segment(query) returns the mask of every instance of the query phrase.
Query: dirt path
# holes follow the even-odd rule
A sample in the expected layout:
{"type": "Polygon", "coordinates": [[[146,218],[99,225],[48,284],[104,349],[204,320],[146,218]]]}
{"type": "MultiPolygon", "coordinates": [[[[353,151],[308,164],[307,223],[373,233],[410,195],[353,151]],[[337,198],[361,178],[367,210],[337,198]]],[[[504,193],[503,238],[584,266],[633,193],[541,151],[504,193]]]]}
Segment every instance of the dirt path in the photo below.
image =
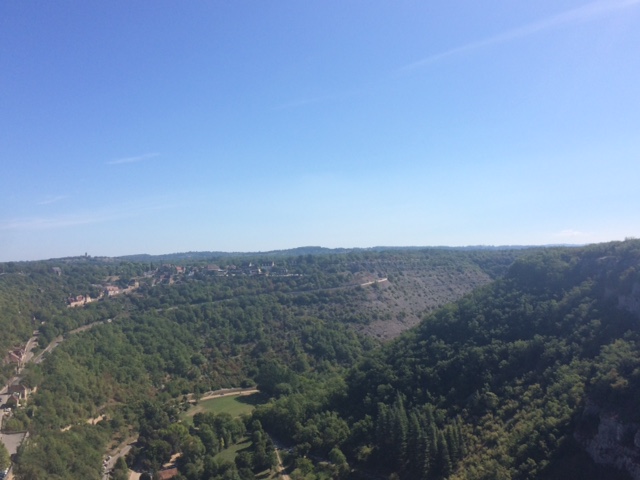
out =
{"type": "MultiPolygon", "coordinates": [[[[362,283],[351,283],[334,287],[328,287],[305,290],[298,290],[286,292],[279,292],[285,295],[301,295],[322,292],[335,291],[355,288],[358,287],[364,287],[385,282],[388,282],[388,278],[384,278],[362,283]]],[[[225,302],[242,298],[247,298],[268,295],[274,293],[265,291],[252,294],[247,294],[240,297],[234,296],[212,300],[204,300],[163,308],[157,308],[155,312],[170,311],[185,307],[192,307],[207,304],[213,304],[225,302]]]]}
{"type": "Polygon", "coordinates": [[[383,283],[388,281],[388,277],[387,279],[386,277],[381,279],[376,279],[376,280],[363,283],[359,284],[362,287],[369,286],[375,284],[383,283]]]}
{"type": "Polygon", "coordinates": [[[286,480],[291,480],[289,475],[285,473],[283,473],[284,471],[285,470],[280,456],[279,449],[276,448],[275,451],[277,457],[278,463],[277,470],[278,468],[278,473],[281,479],[286,480]]]}
{"type": "Polygon", "coordinates": [[[244,389],[223,389],[215,391],[209,392],[200,397],[199,401],[212,399],[213,398],[217,398],[236,395],[239,396],[249,395],[260,392],[255,388],[246,388],[244,389]]]}
{"type": "Polygon", "coordinates": [[[104,321],[97,321],[75,329],[68,332],[68,334],[74,334],[89,330],[90,329],[98,325],[104,324],[106,322],[104,321]]]}

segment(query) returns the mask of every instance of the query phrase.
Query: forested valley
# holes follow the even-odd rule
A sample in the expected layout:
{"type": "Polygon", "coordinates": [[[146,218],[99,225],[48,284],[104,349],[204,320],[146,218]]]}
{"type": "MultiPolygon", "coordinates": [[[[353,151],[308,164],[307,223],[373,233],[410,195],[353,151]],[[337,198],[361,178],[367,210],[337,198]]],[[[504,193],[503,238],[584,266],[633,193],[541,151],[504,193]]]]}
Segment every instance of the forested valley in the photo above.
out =
{"type": "MultiPolygon", "coordinates": [[[[576,248],[488,249],[397,249],[227,256],[201,254],[163,257],[99,258],[86,257],[0,264],[0,346],[5,353],[38,339],[31,356],[18,364],[4,359],[1,385],[21,384],[31,392],[2,419],[2,433],[29,432],[11,460],[15,479],[126,479],[133,470],[143,478],[218,479],[290,478],[307,480],[336,478],[413,479],[640,478],[640,419],[636,409],[640,396],[640,240],[627,241],[576,248]],[[252,403],[243,414],[203,411],[193,414],[208,393],[242,388],[252,403]],[[112,454],[118,457],[112,468],[105,467],[112,454]]],[[[0,451],[0,468],[9,464],[0,451]]]]}

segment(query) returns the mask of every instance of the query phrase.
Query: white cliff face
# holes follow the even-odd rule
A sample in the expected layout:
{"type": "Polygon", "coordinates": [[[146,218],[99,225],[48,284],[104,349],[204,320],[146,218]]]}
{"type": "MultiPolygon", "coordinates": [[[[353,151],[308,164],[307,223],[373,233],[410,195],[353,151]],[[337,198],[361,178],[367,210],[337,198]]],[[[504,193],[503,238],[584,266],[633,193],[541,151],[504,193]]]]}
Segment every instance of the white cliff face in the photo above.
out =
{"type": "Polygon", "coordinates": [[[598,422],[597,431],[576,433],[575,437],[583,446],[592,459],[598,464],[612,466],[620,470],[625,471],[635,480],[640,480],[640,424],[621,422],[616,415],[603,413],[596,406],[590,406],[585,409],[585,415],[589,416],[594,422],[598,422]]]}

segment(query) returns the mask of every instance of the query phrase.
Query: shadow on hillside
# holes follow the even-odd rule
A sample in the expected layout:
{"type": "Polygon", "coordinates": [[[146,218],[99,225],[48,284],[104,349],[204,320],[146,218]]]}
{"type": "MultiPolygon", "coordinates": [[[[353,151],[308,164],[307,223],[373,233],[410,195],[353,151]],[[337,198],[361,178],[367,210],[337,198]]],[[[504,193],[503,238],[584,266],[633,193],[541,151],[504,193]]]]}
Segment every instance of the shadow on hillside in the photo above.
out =
{"type": "Polygon", "coordinates": [[[269,400],[269,396],[264,393],[260,392],[249,395],[244,395],[238,396],[236,400],[237,402],[254,406],[260,405],[265,403],[269,400]]]}
{"type": "Polygon", "coordinates": [[[557,454],[553,456],[540,477],[550,480],[564,480],[570,478],[579,478],[582,480],[632,480],[633,477],[626,471],[621,471],[611,465],[598,465],[591,458],[577,443],[574,439],[570,439],[557,454]]]}

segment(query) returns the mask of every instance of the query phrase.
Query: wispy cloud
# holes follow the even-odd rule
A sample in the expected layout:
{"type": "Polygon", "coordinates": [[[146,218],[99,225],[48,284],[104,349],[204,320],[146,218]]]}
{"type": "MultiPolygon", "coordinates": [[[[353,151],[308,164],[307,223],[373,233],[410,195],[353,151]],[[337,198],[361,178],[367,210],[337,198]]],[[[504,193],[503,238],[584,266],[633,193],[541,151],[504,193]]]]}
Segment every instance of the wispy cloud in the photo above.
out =
{"type": "MultiPolygon", "coordinates": [[[[392,72],[391,76],[404,74],[431,64],[445,58],[470,52],[481,48],[503,43],[536,34],[543,31],[567,25],[590,21],[613,13],[640,5],[640,0],[600,0],[558,14],[544,19],[497,34],[493,36],[478,40],[434,54],[401,67],[392,72]]],[[[340,92],[295,100],[275,106],[273,110],[285,110],[299,108],[331,101],[342,100],[359,95],[363,95],[375,89],[379,82],[371,82],[369,85],[340,92]]],[[[130,159],[123,159],[112,163],[126,163],[130,159]]],[[[140,157],[133,157],[133,161],[140,157]]]]}
{"type": "Polygon", "coordinates": [[[175,208],[178,204],[170,203],[158,203],[154,201],[149,201],[145,203],[133,205],[129,204],[115,205],[109,208],[97,210],[50,216],[38,216],[19,218],[0,222],[0,231],[36,231],[57,229],[109,222],[114,221],[141,216],[148,213],[175,208]]]}
{"type": "Polygon", "coordinates": [[[55,203],[65,199],[68,198],[68,195],[59,195],[55,196],[49,196],[42,200],[36,203],[39,205],[47,205],[55,203]]]}
{"type": "Polygon", "coordinates": [[[105,221],[107,220],[98,216],[78,215],[62,215],[64,216],[46,217],[34,217],[19,219],[14,219],[0,224],[0,230],[8,231],[31,230],[46,230],[83,225],[105,221]]]}
{"type": "Polygon", "coordinates": [[[127,157],[111,160],[106,162],[107,165],[118,165],[123,164],[134,163],[144,161],[153,158],[157,157],[161,154],[157,153],[148,153],[142,155],[127,157]]]}
{"type": "Polygon", "coordinates": [[[400,68],[397,72],[402,73],[422,67],[442,59],[492,45],[502,43],[536,34],[536,33],[565,25],[583,22],[598,18],[616,11],[630,8],[640,4],[640,0],[622,0],[616,1],[607,0],[589,3],[585,5],[530,24],[526,25],[483,39],[472,42],[438,53],[429,56],[400,68]]]}
{"type": "Polygon", "coordinates": [[[583,232],[571,229],[566,229],[561,231],[554,234],[555,237],[566,238],[584,238],[589,237],[593,234],[587,232],[583,232]]]}

